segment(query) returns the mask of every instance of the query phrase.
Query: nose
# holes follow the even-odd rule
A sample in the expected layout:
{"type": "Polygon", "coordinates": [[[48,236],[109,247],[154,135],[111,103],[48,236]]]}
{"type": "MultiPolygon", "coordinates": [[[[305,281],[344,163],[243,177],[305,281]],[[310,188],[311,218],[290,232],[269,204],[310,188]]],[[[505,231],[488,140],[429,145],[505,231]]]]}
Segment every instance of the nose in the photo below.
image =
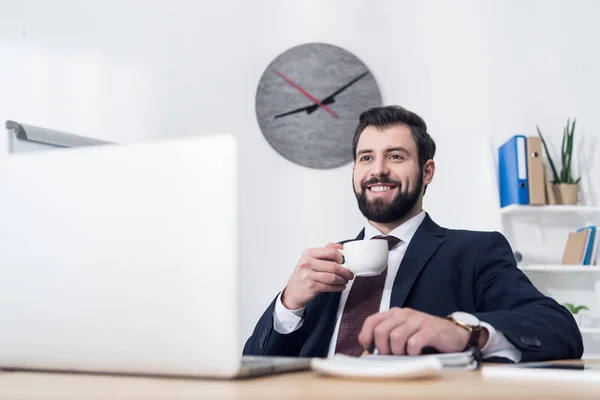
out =
{"type": "Polygon", "coordinates": [[[371,175],[376,176],[390,175],[389,174],[389,169],[387,164],[385,158],[379,158],[379,159],[374,162],[373,162],[372,166],[371,175]]]}

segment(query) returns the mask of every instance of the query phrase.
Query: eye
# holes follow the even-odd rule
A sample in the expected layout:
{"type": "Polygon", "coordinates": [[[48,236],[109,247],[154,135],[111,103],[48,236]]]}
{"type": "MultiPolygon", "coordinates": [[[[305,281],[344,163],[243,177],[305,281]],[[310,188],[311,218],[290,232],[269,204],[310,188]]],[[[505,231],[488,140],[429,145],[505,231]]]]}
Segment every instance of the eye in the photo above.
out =
{"type": "Polygon", "coordinates": [[[359,161],[364,162],[372,160],[372,156],[368,155],[364,155],[359,158],[359,161]]]}
{"type": "Polygon", "coordinates": [[[394,154],[390,155],[390,157],[392,160],[403,160],[405,159],[402,155],[398,154],[394,154]]]}

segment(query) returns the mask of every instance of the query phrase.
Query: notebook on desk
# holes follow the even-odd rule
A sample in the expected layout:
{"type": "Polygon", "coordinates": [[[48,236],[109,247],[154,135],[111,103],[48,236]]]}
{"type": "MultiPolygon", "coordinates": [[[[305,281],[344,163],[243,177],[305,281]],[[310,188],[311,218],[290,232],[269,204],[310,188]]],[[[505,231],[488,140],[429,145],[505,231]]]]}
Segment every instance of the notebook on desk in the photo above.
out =
{"type": "Polygon", "coordinates": [[[414,356],[368,355],[360,357],[351,357],[339,354],[327,359],[312,359],[311,368],[321,374],[348,378],[359,378],[382,379],[388,378],[403,379],[431,378],[439,376],[442,370],[458,370],[473,371],[479,368],[481,360],[481,353],[479,349],[474,348],[467,351],[458,353],[434,354],[414,356]]]}
{"type": "Polygon", "coordinates": [[[387,362],[417,360],[426,357],[434,357],[441,362],[440,363],[443,369],[450,369],[473,370],[478,369],[482,358],[480,350],[473,348],[464,352],[440,354],[436,354],[413,356],[376,355],[367,355],[361,358],[367,360],[389,361],[387,362]]]}

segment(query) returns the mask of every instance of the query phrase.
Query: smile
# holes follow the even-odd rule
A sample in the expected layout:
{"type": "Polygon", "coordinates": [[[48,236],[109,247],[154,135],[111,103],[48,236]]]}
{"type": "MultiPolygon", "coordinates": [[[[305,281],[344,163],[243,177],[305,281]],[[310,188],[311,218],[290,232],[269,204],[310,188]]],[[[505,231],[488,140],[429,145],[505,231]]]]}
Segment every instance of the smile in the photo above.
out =
{"type": "Polygon", "coordinates": [[[395,186],[381,185],[372,185],[374,186],[369,186],[368,189],[374,192],[378,192],[379,193],[381,192],[385,192],[395,188],[395,186]]]}

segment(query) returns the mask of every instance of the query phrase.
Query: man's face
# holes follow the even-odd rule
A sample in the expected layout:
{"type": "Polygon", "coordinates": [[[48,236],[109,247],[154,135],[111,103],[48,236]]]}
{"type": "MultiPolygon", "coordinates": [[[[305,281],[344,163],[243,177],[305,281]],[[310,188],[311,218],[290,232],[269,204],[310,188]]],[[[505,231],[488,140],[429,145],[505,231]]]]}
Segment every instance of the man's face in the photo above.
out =
{"type": "Polygon", "coordinates": [[[357,144],[357,154],[353,174],[354,190],[358,201],[359,209],[368,220],[380,223],[390,223],[401,219],[409,213],[421,197],[423,185],[423,174],[419,167],[417,147],[409,127],[405,125],[397,125],[381,131],[371,125],[365,128],[361,135],[357,144]]]}

